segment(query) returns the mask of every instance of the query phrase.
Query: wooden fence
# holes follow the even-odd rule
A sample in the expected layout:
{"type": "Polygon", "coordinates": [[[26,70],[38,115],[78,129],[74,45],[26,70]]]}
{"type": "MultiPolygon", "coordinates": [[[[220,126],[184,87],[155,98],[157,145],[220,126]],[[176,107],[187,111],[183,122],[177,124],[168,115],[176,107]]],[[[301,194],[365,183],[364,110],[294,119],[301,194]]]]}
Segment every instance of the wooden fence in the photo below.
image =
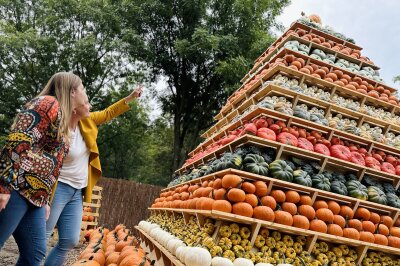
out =
{"type": "Polygon", "coordinates": [[[138,183],[133,181],[117,179],[107,178],[102,177],[96,185],[103,187],[99,221],[98,225],[104,225],[111,229],[120,223],[126,224],[127,228],[133,229],[134,226],[138,224],[140,220],[146,219],[149,215],[149,213],[147,209],[159,195],[162,187],[138,183]]]}

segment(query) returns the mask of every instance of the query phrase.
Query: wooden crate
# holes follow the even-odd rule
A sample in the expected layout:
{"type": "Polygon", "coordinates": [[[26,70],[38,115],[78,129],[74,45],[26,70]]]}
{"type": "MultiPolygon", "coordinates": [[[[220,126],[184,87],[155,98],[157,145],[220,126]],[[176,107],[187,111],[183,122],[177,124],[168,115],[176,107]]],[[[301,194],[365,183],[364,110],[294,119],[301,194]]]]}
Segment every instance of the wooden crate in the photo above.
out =
{"type": "Polygon", "coordinates": [[[80,240],[82,241],[84,240],[84,236],[87,230],[96,228],[98,226],[99,210],[100,212],[101,202],[102,196],[101,195],[103,187],[95,186],[93,189],[92,195],[92,199],[91,203],[83,202],[83,208],[87,207],[91,207],[91,212],[83,212],[83,216],[93,217],[93,220],[82,221],[81,227],[81,231],[80,240]]]}

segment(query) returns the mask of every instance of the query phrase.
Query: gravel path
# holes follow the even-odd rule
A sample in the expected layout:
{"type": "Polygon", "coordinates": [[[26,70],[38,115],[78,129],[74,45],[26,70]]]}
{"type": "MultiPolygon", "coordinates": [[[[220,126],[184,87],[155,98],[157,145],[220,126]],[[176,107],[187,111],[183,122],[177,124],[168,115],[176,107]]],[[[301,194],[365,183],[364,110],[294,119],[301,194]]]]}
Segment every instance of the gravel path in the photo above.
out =
{"type": "MultiPolygon", "coordinates": [[[[1,249],[0,254],[0,265],[8,266],[15,265],[16,262],[18,258],[19,253],[18,251],[18,247],[13,238],[11,237],[5,244],[3,248],[1,249]]],[[[68,255],[66,263],[64,265],[68,266],[69,265],[73,264],[77,259],[80,253],[81,253],[85,246],[84,246],[80,244],[80,245],[71,251],[68,255]]],[[[57,243],[53,240],[54,241],[50,240],[47,249],[49,253],[50,249],[57,243]]]]}

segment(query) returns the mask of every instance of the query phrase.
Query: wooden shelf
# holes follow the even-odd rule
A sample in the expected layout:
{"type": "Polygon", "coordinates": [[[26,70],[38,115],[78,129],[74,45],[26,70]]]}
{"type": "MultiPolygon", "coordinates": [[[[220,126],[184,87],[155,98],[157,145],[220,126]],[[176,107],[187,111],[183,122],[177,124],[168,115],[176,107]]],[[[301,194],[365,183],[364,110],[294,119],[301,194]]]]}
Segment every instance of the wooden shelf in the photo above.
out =
{"type": "Polygon", "coordinates": [[[82,223],[80,224],[85,225],[90,225],[97,226],[98,224],[98,222],[92,222],[86,221],[82,221],[82,223]]]}
{"type": "MultiPolygon", "coordinates": [[[[263,227],[285,233],[299,235],[314,237],[316,241],[320,240],[330,242],[330,243],[345,244],[354,247],[364,247],[370,250],[373,250],[391,254],[394,255],[400,255],[400,249],[395,248],[387,246],[379,245],[351,239],[318,232],[275,223],[252,218],[250,218],[229,213],[218,211],[206,211],[202,210],[199,214],[200,215],[214,219],[251,225],[254,224],[259,224],[263,227]]],[[[149,210],[154,211],[167,211],[180,213],[184,213],[188,212],[192,214],[197,212],[197,210],[178,209],[166,208],[149,208],[149,210]]],[[[362,261],[362,258],[357,258],[361,261],[362,261]]]]}
{"type": "Polygon", "coordinates": [[[154,239],[141,229],[137,226],[135,226],[136,231],[137,230],[142,241],[143,242],[149,247],[150,251],[155,251],[156,257],[159,261],[162,257],[165,266],[184,266],[186,265],[181,262],[165,248],[154,239]]]}
{"type": "MultiPolygon", "coordinates": [[[[373,144],[375,148],[397,155],[400,153],[400,149],[383,143],[361,137],[344,131],[290,115],[269,109],[260,107],[257,107],[242,118],[237,121],[227,125],[225,123],[232,118],[228,114],[227,119],[221,120],[202,135],[200,136],[209,138],[201,144],[204,147],[223,136],[228,134],[228,132],[235,129],[245,121],[248,121],[261,114],[256,112],[255,110],[261,110],[263,114],[269,116],[287,120],[291,119],[292,123],[302,126],[325,132],[333,132],[334,135],[341,138],[345,138],[354,142],[365,145],[373,144]]],[[[295,98],[299,101],[305,102],[309,105],[317,106],[319,108],[323,108],[332,112],[341,114],[345,116],[349,116],[358,121],[362,121],[371,124],[369,125],[385,128],[390,126],[390,131],[400,135],[400,126],[395,125],[362,113],[339,106],[332,103],[317,99],[279,86],[270,84],[259,91],[250,98],[243,102],[244,103],[232,112],[236,115],[240,115],[246,111],[250,106],[254,106],[265,97],[273,94],[282,97],[290,97],[295,98]]]]}
{"type": "Polygon", "coordinates": [[[213,180],[217,178],[221,178],[227,174],[233,174],[238,175],[245,179],[253,181],[258,180],[265,181],[270,190],[275,189],[289,189],[297,191],[303,194],[313,195],[315,199],[319,199],[332,200],[358,207],[364,207],[372,211],[391,216],[395,221],[400,213],[400,209],[393,207],[376,203],[370,201],[357,199],[349,196],[340,195],[335,193],[317,189],[312,187],[308,187],[297,184],[273,178],[255,174],[240,170],[234,169],[227,169],[195,179],[170,187],[163,189],[162,192],[173,190],[186,184],[198,184],[207,181],[213,180]]]}
{"type": "Polygon", "coordinates": [[[265,52],[254,61],[254,63],[257,63],[260,59],[261,57],[265,55],[269,48],[273,46],[276,46],[278,42],[279,42],[287,36],[289,31],[296,31],[296,29],[302,29],[310,33],[314,33],[315,34],[323,37],[328,40],[332,41],[340,45],[346,46],[352,49],[360,51],[362,50],[362,47],[360,47],[352,43],[348,42],[330,34],[328,34],[312,27],[311,27],[299,22],[295,22],[291,24],[291,25],[282,35],[281,37],[274,41],[274,43],[269,46],[265,52]]]}
{"type": "Polygon", "coordinates": [[[363,102],[368,105],[385,109],[395,114],[400,114],[400,106],[389,103],[358,92],[318,78],[290,68],[278,65],[268,70],[268,72],[249,88],[246,92],[242,94],[237,98],[229,105],[222,109],[219,114],[214,117],[214,120],[219,120],[224,119],[225,115],[232,111],[242,104],[245,100],[250,98],[253,93],[261,86],[272,77],[278,74],[288,75],[303,81],[307,83],[311,83],[315,85],[320,86],[332,91],[339,96],[356,99],[363,102]]]}
{"type": "MultiPolygon", "coordinates": [[[[310,51],[313,49],[319,49],[327,53],[335,55],[335,59],[344,59],[350,62],[357,64],[360,68],[365,67],[370,67],[375,70],[379,70],[380,68],[378,66],[365,62],[361,60],[342,53],[342,52],[331,49],[311,41],[309,41],[300,37],[293,35],[293,33],[290,33],[278,40],[282,41],[277,46],[275,42],[274,44],[276,46],[268,55],[263,58],[263,60],[255,64],[253,68],[241,79],[241,83],[245,83],[255,75],[263,68],[263,64],[268,62],[273,55],[277,53],[283,47],[286,42],[291,41],[297,41],[300,43],[307,45],[310,49],[310,51]]],[[[333,66],[335,65],[330,65],[333,66]]]]}
{"type": "MultiPolygon", "coordinates": [[[[364,175],[370,175],[386,182],[392,182],[396,189],[400,187],[400,176],[391,174],[364,166],[332,157],[311,151],[269,140],[246,134],[232,142],[223,146],[209,156],[208,159],[214,158],[225,151],[233,151],[235,147],[239,146],[246,143],[277,149],[281,152],[290,156],[305,157],[311,160],[320,161],[324,160],[325,165],[336,167],[339,165],[342,169],[346,169],[354,172],[358,172],[360,180],[362,179],[364,175]]],[[[204,157],[203,157],[190,164],[187,165],[177,170],[176,173],[182,174],[183,171],[188,170],[200,165],[204,164],[204,157]]]]}

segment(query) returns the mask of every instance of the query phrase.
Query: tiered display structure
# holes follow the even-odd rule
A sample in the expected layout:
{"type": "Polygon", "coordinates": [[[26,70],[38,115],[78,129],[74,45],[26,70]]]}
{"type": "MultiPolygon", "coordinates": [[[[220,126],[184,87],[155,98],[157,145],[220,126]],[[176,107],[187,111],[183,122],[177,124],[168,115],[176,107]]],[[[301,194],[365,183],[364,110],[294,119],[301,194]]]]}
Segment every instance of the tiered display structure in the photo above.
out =
{"type": "MultiPolygon", "coordinates": [[[[264,228],[287,234],[305,236],[304,250],[316,257],[315,251],[321,240],[330,244],[341,244],[354,248],[357,254],[356,259],[349,261],[350,265],[372,265],[377,262],[383,265],[397,265],[400,254],[399,222],[400,200],[396,194],[400,184],[400,108],[394,89],[384,84],[378,73],[378,68],[368,58],[361,56],[361,48],[348,39],[326,27],[322,27],[318,16],[313,15],[299,19],[257,59],[254,66],[242,80],[243,84],[228,100],[226,104],[215,118],[216,124],[202,135],[206,140],[190,153],[187,162],[175,172],[180,176],[166,188],[150,209],[153,217],[168,217],[173,222],[183,218],[185,225],[189,224],[190,217],[195,217],[200,229],[210,217],[215,223],[211,246],[218,245],[221,237],[218,231],[226,223],[233,222],[248,226],[251,230],[249,244],[254,245],[260,231],[264,228]],[[367,218],[375,225],[372,233],[373,239],[356,239],[352,236],[339,236],[309,228],[305,229],[282,223],[238,215],[235,211],[225,212],[194,202],[198,197],[213,198],[213,182],[223,179],[226,175],[236,175],[248,182],[263,181],[267,187],[265,195],[271,195],[272,191],[294,191],[311,199],[311,205],[321,201],[339,203],[341,210],[334,215],[343,216],[349,208],[358,220],[361,211],[367,210],[373,216],[367,218]],[[349,190],[350,181],[367,184],[369,190],[356,193],[355,189],[347,192],[325,188],[326,179],[316,180],[313,175],[312,186],[271,174],[271,162],[269,162],[269,174],[257,174],[234,167],[215,172],[216,167],[212,162],[228,153],[233,153],[247,145],[252,145],[262,149],[274,150],[274,160],[290,161],[297,158],[295,167],[303,171],[301,164],[314,163],[314,175],[327,176],[332,185],[340,176],[346,176],[345,184],[349,190]],[[292,133],[297,139],[278,137],[283,132],[292,133]],[[390,232],[379,232],[384,223],[390,232]],[[350,154],[338,146],[348,146],[350,154]],[[375,251],[385,255],[376,258],[375,251]],[[270,129],[261,132],[262,127],[270,129]],[[387,239],[381,242],[382,235],[387,239]],[[203,193],[196,193],[201,188],[203,193]],[[339,147],[335,152],[333,146],[339,147]]],[[[181,265],[182,262],[159,244],[149,234],[138,228],[141,237],[151,249],[157,249],[157,258],[163,257],[165,265],[181,265]]],[[[345,216],[346,229],[352,217],[345,216]]],[[[346,265],[331,261],[327,265],[346,265]]],[[[359,231],[368,231],[362,227],[359,231]]],[[[226,164],[235,166],[234,162],[226,164]]],[[[333,222],[324,221],[327,225],[333,222]]],[[[308,265],[323,265],[317,263],[308,265]]]]}

